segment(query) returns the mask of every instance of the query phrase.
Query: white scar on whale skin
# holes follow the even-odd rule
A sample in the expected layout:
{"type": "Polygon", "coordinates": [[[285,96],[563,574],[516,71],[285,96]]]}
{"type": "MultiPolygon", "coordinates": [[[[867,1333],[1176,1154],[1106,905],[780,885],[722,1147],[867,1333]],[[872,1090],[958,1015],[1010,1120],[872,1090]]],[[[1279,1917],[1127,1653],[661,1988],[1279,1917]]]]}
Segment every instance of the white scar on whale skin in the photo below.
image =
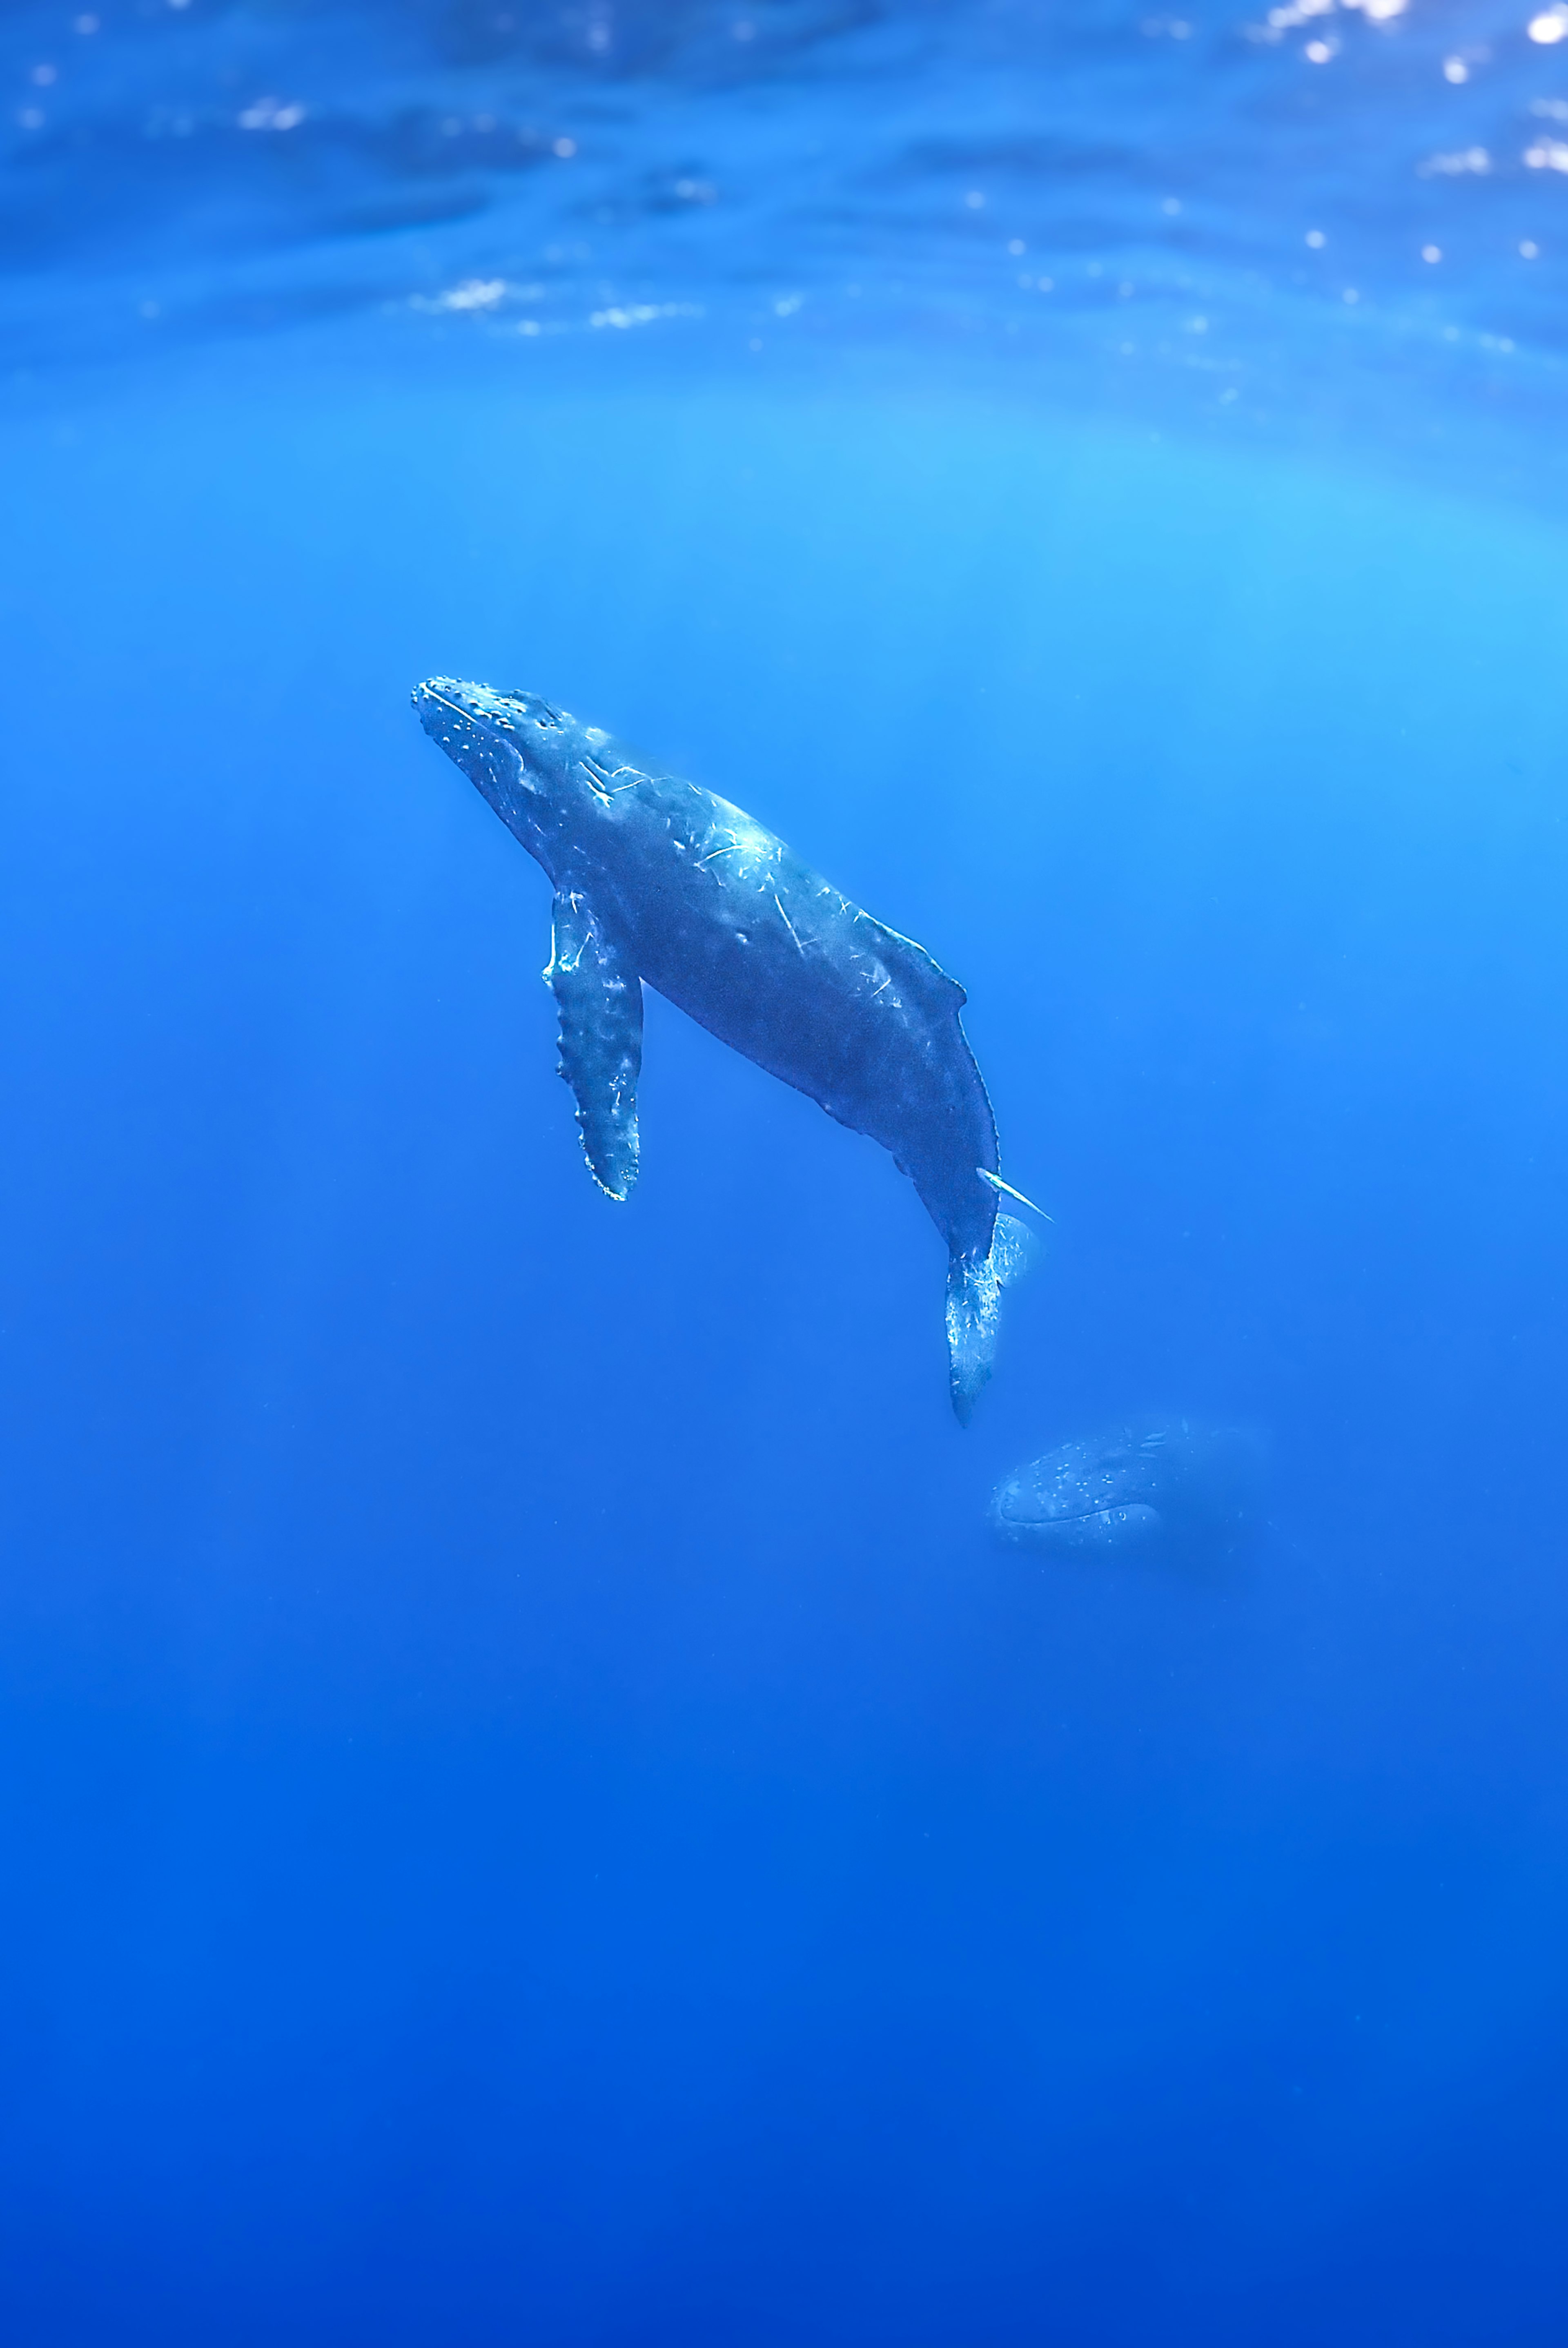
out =
{"type": "Polygon", "coordinates": [[[798,951],[804,956],[805,949],[800,938],[789,918],[776,891],[774,891],[774,901],[786,929],[789,932],[798,951]]]}

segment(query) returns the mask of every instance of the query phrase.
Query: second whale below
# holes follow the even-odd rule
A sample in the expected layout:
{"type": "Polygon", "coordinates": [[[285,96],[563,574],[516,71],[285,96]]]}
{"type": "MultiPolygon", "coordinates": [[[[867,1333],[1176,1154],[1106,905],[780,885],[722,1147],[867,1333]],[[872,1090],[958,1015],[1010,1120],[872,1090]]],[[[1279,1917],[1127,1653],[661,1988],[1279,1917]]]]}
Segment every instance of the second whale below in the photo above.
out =
{"type": "Polygon", "coordinates": [[[989,1513],[992,1530],[1008,1542],[1055,1556],[1096,1560],[1143,1555],[1179,1563],[1212,1563],[1250,1548],[1260,1529],[1265,1464],[1264,1447],[1256,1434],[1236,1427],[1202,1427],[1179,1418],[1144,1418],[1095,1437],[1068,1443],[1012,1472],[995,1488],[989,1513]]]}

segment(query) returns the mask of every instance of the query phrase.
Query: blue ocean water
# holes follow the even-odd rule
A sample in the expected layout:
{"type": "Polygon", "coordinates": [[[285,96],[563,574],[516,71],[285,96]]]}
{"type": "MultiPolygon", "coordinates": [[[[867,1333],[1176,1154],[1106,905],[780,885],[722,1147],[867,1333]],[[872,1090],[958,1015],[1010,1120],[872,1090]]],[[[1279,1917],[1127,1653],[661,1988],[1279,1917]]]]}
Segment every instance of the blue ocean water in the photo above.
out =
{"type": "Polygon", "coordinates": [[[0,603],[9,659],[0,949],[6,1125],[0,1289],[0,2323],[8,2343],[917,2348],[1535,2348],[1568,2338],[1568,1725],[1561,1326],[1568,1300],[1563,380],[1568,15],[1428,0],[1174,18],[1101,5],[98,5],[6,10],[0,191],[0,603]],[[637,1195],[614,1207],[587,1179],[556,1058],[546,881],[408,711],[433,672],[538,688],[738,801],[961,979],[1009,1176],[1053,1217],[969,1431],[948,1409],[940,1241],[890,1159],[650,996],[637,1195]],[[1256,1550],[1210,1572],[1034,1557],[990,1540],[987,1496],[1020,1461],[1152,1409],[1256,1428],[1272,1464],[1256,1550]]]}

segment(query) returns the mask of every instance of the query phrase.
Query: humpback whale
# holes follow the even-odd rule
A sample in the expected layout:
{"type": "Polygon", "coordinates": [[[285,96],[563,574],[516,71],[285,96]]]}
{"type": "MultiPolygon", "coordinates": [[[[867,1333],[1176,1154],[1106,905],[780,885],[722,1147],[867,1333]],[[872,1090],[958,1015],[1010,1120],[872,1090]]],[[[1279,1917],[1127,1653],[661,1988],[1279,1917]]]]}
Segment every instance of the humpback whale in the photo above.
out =
{"type": "Polygon", "coordinates": [[[997,1487],[989,1509],[991,1527],[1005,1541],[1057,1555],[1099,1559],[1134,1554],[1202,1563],[1238,1554],[1259,1529],[1266,1454],[1257,1437],[1245,1428],[1193,1426],[1184,1419],[1142,1419],[1097,1437],[1071,1442],[1014,1471],[997,1487]]]}
{"type": "Polygon", "coordinates": [[[641,1066],[644,981],[724,1043],[816,1101],[837,1121],[882,1143],[910,1179],[949,1248],[947,1318],[952,1406],[963,1424],[991,1370],[1000,1290],[1026,1262],[1029,1232],[999,1206],[1003,1195],[1023,1200],[1000,1179],[996,1127],[985,1086],[958,1020],[966,994],[919,945],[875,921],[737,806],[647,761],[534,694],[436,676],[414,688],[418,719],[544,870],[554,890],[551,959],[544,973],[559,1004],[560,1071],[571,1089],[589,1170],[610,1198],[625,1200],[638,1175],[636,1090],[641,1066]]]}

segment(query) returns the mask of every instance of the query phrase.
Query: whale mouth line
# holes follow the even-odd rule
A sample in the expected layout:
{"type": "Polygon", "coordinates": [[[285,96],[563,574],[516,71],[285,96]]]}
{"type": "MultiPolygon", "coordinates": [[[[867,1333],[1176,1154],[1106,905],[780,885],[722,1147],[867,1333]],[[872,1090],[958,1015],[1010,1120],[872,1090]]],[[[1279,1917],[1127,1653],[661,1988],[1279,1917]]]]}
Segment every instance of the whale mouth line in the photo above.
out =
{"type": "Polygon", "coordinates": [[[1087,1525],[1132,1508],[1146,1508],[1151,1504],[1132,1500],[1119,1500],[1080,1509],[1058,1512],[1048,1516],[1031,1517],[1014,1515],[1004,1509],[999,1512],[1008,1523],[1042,1529],[1087,1525]]]}

